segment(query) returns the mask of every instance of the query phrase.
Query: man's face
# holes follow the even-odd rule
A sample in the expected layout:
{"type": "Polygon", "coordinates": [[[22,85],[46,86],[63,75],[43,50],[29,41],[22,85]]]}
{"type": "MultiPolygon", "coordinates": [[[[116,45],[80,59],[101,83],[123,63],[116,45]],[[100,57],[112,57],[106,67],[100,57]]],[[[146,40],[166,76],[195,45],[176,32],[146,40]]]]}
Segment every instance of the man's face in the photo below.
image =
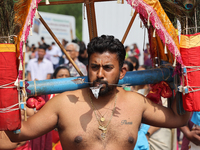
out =
{"type": "Polygon", "coordinates": [[[50,46],[49,45],[48,50],[52,50],[52,46],[50,46]]]}
{"type": "Polygon", "coordinates": [[[45,54],[46,54],[46,51],[43,49],[38,49],[38,55],[39,59],[43,59],[45,54]]]}
{"type": "Polygon", "coordinates": [[[101,85],[102,85],[102,87],[99,94],[100,96],[109,94],[116,86],[112,85],[108,85],[111,84],[118,84],[118,83],[120,76],[119,62],[116,54],[108,53],[110,52],[106,52],[102,54],[98,53],[95,53],[90,56],[88,67],[88,78],[90,82],[92,82],[93,83],[89,85],[95,87],[101,85]]]}
{"type": "Polygon", "coordinates": [[[69,55],[73,60],[77,58],[79,53],[76,51],[74,45],[69,45],[66,47],[66,51],[67,51],[69,55]]]}

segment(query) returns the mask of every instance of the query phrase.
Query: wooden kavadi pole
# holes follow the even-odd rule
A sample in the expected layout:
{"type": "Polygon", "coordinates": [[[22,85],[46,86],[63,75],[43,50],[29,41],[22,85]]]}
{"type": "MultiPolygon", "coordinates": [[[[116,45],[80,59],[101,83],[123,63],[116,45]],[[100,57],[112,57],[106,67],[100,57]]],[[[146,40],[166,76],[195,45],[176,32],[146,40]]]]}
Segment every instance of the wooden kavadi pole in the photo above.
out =
{"type": "Polygon", "coordinates": [[[79,74],[80,76],[84,76],[82,72],[80,70],[75,63],[68,54],[65,49],[54,34],[47,24],[44,20],[39,13],[38,13],[40,21],[42,22],[45,27],[52,37],[56,42],[66,56],[70,63],[72,63],[72,64],[79,74]]]}
{"type": "Polygon", "coordinates": [[[121,42],[123,45],[125,41],[128,34],[133,23],[135,19],[137,14],[136,9],[130,21],[125,33],[121,41],[121,42]]]}

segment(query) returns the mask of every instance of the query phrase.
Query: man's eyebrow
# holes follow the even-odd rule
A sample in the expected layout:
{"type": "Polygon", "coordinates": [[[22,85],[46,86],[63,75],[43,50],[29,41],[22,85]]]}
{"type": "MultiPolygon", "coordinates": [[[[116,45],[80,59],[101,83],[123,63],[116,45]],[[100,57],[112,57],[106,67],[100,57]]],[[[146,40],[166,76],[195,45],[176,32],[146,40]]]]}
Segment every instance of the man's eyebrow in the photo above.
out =
{"type": "MultiPolygon", "coordinates": [[[[104,64],[106,65],[101,65],[104,66],[115,66],[112,64],[104,64]]],[[[95,63],[91,63],[91,65],[93,65],[100,66],[100,65],[95,63]]]]}
{"type": "Polygon", "coordinates": [[[103,65],[103,67],[108,66],[115,66],[112,64],[107,64],[103,65]]]}
{"type": "Polygon", "coordinates": [[[96,65],[100,66],[100,65],[95,63],[91,63],[91,65],[96,65]]]}

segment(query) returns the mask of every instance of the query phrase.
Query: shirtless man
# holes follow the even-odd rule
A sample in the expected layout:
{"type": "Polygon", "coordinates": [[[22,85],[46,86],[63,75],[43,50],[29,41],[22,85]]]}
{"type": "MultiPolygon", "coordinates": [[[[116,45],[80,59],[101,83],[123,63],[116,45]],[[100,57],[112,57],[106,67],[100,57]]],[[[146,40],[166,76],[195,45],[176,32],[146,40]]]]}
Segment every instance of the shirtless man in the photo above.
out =
{"type": "Polygon", "coordinates": [[[141,122],[155,126],[166,127],[171,128],[185,125],[189,119],[190,113],[180,116],[176,112],[176,105],[174,104],[171,109],[155,104],[141,95],[134,92],[128,92],[117,86],[118,80],[123,78],[126,72],[124,67],[122,67],[125,56],[125,52],[123,44],[112,36],[101,36],[93,39],[88,45],[88,54],[89,58],[88,71],[88,77],[92,87],[102,86],[99,95],[98,99],[95,98],[89,88],[80,89],[75,91],[68,91],[58,95],[46,103],[42,109],[35,115],[29,118],[27,122],[23,122],[20,134],[15,135],[11,132],[5,131],[12,141],[18,141],[32,139],[42,135],[56,128],[58,128],[61,143],[64,150],[133,150],[137,137],[138,130],[140,126],[141,122]]]}

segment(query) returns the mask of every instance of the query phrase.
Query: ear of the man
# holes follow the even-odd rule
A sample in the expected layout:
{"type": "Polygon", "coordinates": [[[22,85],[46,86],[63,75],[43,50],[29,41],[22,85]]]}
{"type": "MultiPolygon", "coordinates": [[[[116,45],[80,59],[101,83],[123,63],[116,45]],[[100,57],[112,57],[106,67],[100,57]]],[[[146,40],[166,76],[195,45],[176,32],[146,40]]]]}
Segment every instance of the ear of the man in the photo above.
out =
{"type": "Polygon", "coordinates": [[[127,71],[125,67],[122,67],[120,71],[120,79],[123,79],[127,71]]]}

